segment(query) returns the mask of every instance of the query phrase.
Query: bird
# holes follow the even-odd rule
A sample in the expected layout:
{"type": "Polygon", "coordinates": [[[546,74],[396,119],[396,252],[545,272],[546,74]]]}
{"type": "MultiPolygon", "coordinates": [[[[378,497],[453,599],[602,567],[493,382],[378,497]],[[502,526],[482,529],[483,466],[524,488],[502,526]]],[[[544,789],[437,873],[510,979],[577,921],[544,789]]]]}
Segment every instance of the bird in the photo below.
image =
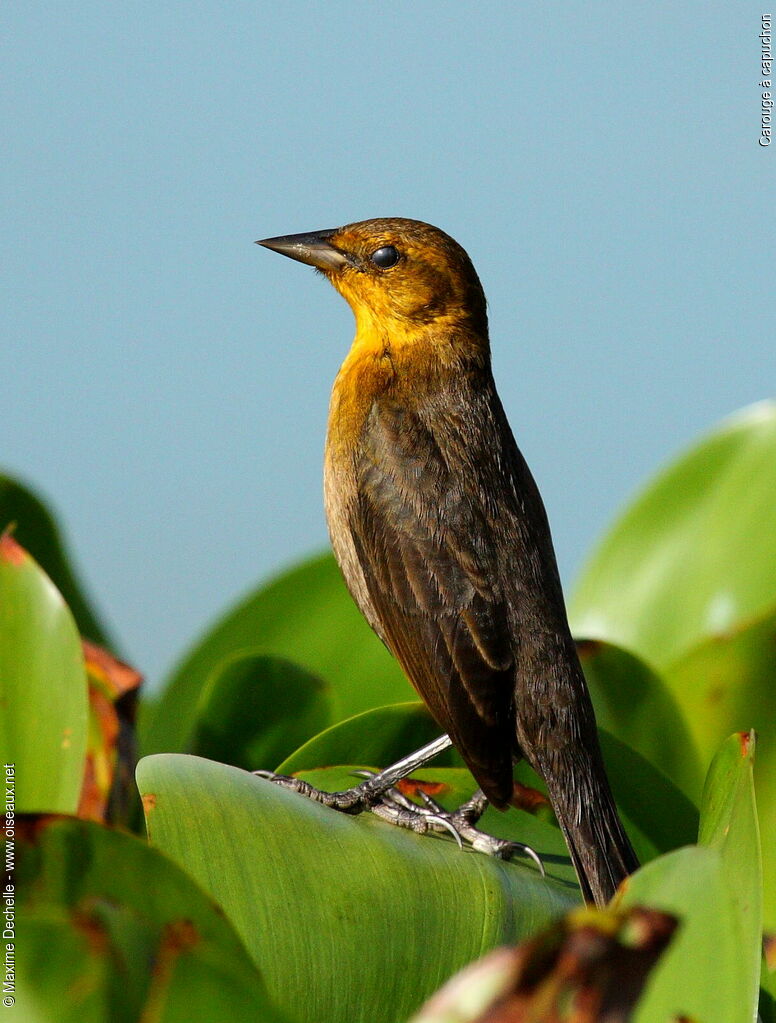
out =
{"type": "MultiPolygon", "coordinates": [[[[506,810],[513,796],[513,765],[522,758],[543,778],[586,901],[604,905],[639,863],[619,817],[602,758],[593,707],[569,626],[547,515],[536,483],[514,439],[493,378],[485,294],[467,251],[446,233],[420,220],[380,217],[320,231],[266,238],[257,244],[311,266],[324,275],[349,304],[355,317],[355,337],[335,380],[331,396],[324,459],[324,502],[332,548],[347,586],[363,616],[394,657],[480,786],[484,804],[506,810]]],[[[343,800],[321,800],[345,810],[363,808],[343,793],[343,800]]]]}

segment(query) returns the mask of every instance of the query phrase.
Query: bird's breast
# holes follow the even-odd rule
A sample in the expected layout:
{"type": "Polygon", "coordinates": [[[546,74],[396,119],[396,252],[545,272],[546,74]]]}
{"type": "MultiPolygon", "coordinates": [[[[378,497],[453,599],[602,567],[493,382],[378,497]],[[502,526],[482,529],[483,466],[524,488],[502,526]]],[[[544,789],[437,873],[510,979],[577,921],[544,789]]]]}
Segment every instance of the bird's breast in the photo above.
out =
{"type": "MultiPolygon", "coordinates": [[[[324,465],[324,499],[331,544],[351,593],[375,632],[382,636],[379,622],[370,602],[367,585],[353,538],[353,528],[358,529],[360,492],[370,465],[411,485],[429,516],[436,517],[445,495],[423,492],[433,488],[434,474],[426,471],[432,449],[414,450],[412,430],[429,418],[435,421],[422,429],[424,443],[437,426],[444,431],[446,418],[456,419],[458,405],[462,419],[470,418],[472,404],[461,395],[468,395],[452,344],[446,343],[444,335],[388,337],[360,331],[336,378],[331,395],[324,465]],[[442,404],[447,410],[441,418],[432,412],[442,404]]],[[[458,483],[452,484],[457,493],[458,483]]]]}
{"type": "Polygon", "coordinates": [[[355,344],[339,370],[333,386],[330,403],[326,447],[327,455],[337,459],[347,459],[357,445],[374,402],[394,384],[396,373],[389,349],[376,344],[368,346],[355,344]]]}
{"type": "Polygon", "coordinates": [[[390,357],[381,347],[354,346],[338,373],[333,388],[330,403],[324,462],[324,506],[332,548],[350,593],[371,626],[382,637],[378,619],[370,600],[366,582],[353,541],[352,530],[353,511],[358,498],[358,481],[356,469],[361,453],[363,435],[373,404],[394,384],[395,372],[390,357]]]}

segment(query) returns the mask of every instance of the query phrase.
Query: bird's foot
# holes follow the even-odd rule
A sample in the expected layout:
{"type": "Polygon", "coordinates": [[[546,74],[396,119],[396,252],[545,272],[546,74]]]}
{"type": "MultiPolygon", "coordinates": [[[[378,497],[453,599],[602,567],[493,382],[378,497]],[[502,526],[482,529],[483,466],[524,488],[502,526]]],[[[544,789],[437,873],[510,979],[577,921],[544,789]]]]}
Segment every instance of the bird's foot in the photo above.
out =
{"type": "Polygon", "coordinates": [[[405,796],[392,784],[386,784],[385,772],[377,774],[369,771],[357,771],[357,775],[365,779],[361,784],[339,792],[327,792],[316,788],[302,779],[278,775],[268,771],[255,771],[254,774],[324,805],[348,814],[357,814],[368,810],[385,821],[419,834],[438,833],[450,833],[461,849],[465,843],[475,850],[500,859],[509,859],[517,852],[532,858],[543,877],[545,873],[541,858],[531,847],[521,843],[497,838],[478,829],[476,825],[487,807],[489,801],[480,789],[470,799],[453,811],[448,811],[420,789],[423,805],[419,805],[405,796]]]}
{"type": "MultiPolygon", "coordinates": [[[[448,811],[420,788],[418,793],[424,805],[419,805],[409,799],[395,787],[391,787],[382,794],[380,802],[368,808],[382,819],[421,834],[431,832],[452,834],[460,847],[466,844],[475,850],[500,859],[508,860],[516,853],[521,853],[532,859],[544,877],[545,871],[539,855],[529,846],[519,842],[501,839],[480,830],[476,825],[487,808],[489,800],[479,788],[471,798],[453,811],[448,811]]],[[[377,777],[366,771],[357,773],[365,777],[377,777]]]]}

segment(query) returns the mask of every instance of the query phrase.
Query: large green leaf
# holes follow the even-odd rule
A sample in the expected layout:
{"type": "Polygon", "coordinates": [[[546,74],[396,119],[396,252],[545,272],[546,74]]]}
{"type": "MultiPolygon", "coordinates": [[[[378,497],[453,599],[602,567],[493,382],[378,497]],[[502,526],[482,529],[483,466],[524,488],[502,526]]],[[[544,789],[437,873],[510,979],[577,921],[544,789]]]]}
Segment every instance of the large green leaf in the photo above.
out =
{"type": "Polygon", "coordinates": [[[776,684],[776,609],[762,618],[727,635],[710,638],[693,649],[668,669],[667,678],[705,760],[709,759],[723,735],[735,729],[741,731],[754,727],[759,736],[755,784],[760,812],[764,873],[766,884],[764,893],[766,927],[776,930],[776,684]]]}
{"type": "Polygon", "coordinates": [[[746,1000],[749,989],[749,969],[743,962],[737,942],[736,912],[725,882],[720,852],[710,848],[690,846],[671,853],[650,863],[630,878],[621,902],[623,908],[642,906],[661,910],[680,918],[680,927],[671,944],[651,975],[646,991],[634,1016],[635,1023],[665,1023],[670,1020],[724,1021],[728,1023],[751,1023],[751,1013],[746,1000]]]}
{"type": "Polygon", "coordinates": [[[354,820],[236,769],[183,755],[158,755],[141,760],[136,776],[145,801],[150,841],[183,865],[223,907],[256,962],[260,964],[271,996],[290,1013],[331,1023],[351,1023],[355,1019],[389,1023],[406,1018],[451,972],[496,945],[531,933],[576,901],[574,891],[554,880],[543,880],[533,869],[458,850],[452,841],[421,837],[396,829],[366,814],[354,820]]]}
{"type": "MultiPolygon", "coordinates": [[[[684,718],[703,763],[708,763],[723,738],[735,731],[758,729],[761,741],[756,783],[763,824],[763,850],[766,879],[776,877],[776,701],[773,679],[776,674],[776,507],[776,402],[766,402],[749,408],[731,419],[657,478],[611,530],[588,565],[572,602],[572,622],[578,631],[625,645],[658,667],[684,718]]],[[[765,892],[765,925],[776,929],[776,883],[768,882],[765,892]]]]}
{"type": "MultiPolygon", "coordinates": [[[[417,701],[374,708],[335,724],[311,738],[292,753],[276,768],[278,774],[289,774],[325,766],[357,763],[384,768],[439,737],[440,729],[425,706],[417,701]]],[[[452,748],[435,758],[434,765],[462,765],[461,759],[452,748]]]]}
{"type": "Polygon", "coordinates": [[[613,793],[628,833],[641,862],[646,862],[658,855],[694,840],[697,833],[698,811],[685,794],[653,764],[627,745],[604,730],[598,730],[603,756],[613,793]]]}
{"type": "Polygon", "coordinates": [[[677,915],[681,924],[677,937],[655,971],[635,1018],[638,1023],[662,1023],[669,1019],[723,1020],[727,1023],[750,1023],[756,1017],[760,960],[761,908],[761,874],[758,826],[752,775],[754,735],[733,735],[721,748],[710,767],[704,788],[698,846],[687,847],[653,861],[630,878],[621,899],[623,907],[647,906],[677,915]]]}
{"type": "Polygon", "coordinates": [[[759,615],[776,602],[776,402],[763,402],[740,412],[658,476],[635,501],[605,537],[582,574],[571,603],[570,616],[576,634],[608,640],[633,651],[658,668],[669,665],[697,643],[723,633],[759,615]]]}
{"type": "Polygon", "coordinates": [[[749,1005],[751,1020],[756,1017],[760,967],[762,928],[762,872],[759,829],[753,778],[753,768],[755,756],[755,733],[737,733],[728,739],[712,761],[704,787],[698,843],[720,851],[723,876],[734,905],[738,954],[743,966],[748,967],[749,981],[745,1004],[749,1005]]]}
{"type": "Polygon", "coordinates": [[[594,704],[598,725],[631,747],[655,765],[692,799],[699,800],[703,782],[703,774],[692,734],[682,715],[676,700],[662,678],[638,657],[612,644],[599,640],[578,641],[578,651],[594,704]]]}
{"type": "MultiPolygon", "coordinates": [[[[719,734],[726,730],[745,730],[752,727],[776,740],[776,687],[773,680],[776,676],[776,607],[760,619],[724,634],[715,636],[690,649],[667,669],[665,676],[704,759],[708,760],[720,744],[719,734]]],[[[758,769],[767,764],[766,772],[776,776],[776,743],[772,742],[758,751],[758,769]]]]}
{"type": "Polygon", "coordinates": [[[12,524],[14,535],[19,543],[28,550],[49,576],[62,594],[78,624],[79,630],[84,637],[102,645],[111,646],[110,640],[95,614],[71,563],[69,555],[54,518],[40,499],[30,489],[11,477],[0,475],[0,534],[12,524]]]}
{"type": "Polygon", "coordinates": [[[227,658],[246,648],[293,661],[332,685],[332,721],[336,721],[385,702],[411,699],[414,692],[396,663],[369,628],[348,593],[331,554],[310,560],[254,592],[223,617],[184,658],[167,682],[161,697],[141,721],[141,746],[144,752],[184,750],[196,717],[199,695],[212,671],[227,658]]]}
{"type": "Polygon", "coordinates": [[[226,1013],[230,1019],[288,1023],[288,1018],[271,1004],[258,971],[223,913],[177,865],[139,839],[84,821],[51,818],[29,823],[17,841],[19,926],[16,956],[17,984],[15,1009],[19,1019],[39,1023],[134,1023],[139,1019],[163,1023],[222,1023],[226,1013]]]}
{"type": "Polygon", "coordinates": [[[87,744],[88,714],[88,688],[81,643],[73,617],[55,586],[33,559],[8,533],[0,537],[0,709],[0,753],[6,766],[6,784],[14,783],[16,812],[74,812],[79,802],[87,744]]]}
{"type": "Polygon", "coordinates": [[[271,767],[290,753],[311,735],[326,727],[330,716],[329,695],[320,679],[288,661],[246,651],[229,658],[214,670],[201,692],[193,734],[187,743],[188,751],[207,758],[217,760],[250,770],[271,767]]]}

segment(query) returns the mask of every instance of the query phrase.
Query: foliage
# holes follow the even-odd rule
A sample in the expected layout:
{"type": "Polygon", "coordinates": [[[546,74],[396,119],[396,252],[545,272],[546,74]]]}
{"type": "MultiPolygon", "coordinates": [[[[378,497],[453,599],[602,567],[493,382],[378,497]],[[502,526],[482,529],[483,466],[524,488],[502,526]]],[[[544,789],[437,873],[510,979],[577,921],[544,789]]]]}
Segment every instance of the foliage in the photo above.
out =
{"type": "MultiPolygon", "coordinates": [[[[5,834],[17,859],[16,997],[22,1020],[222,1020],[224,1004],[235,1019],[397,1022],[408,1019],[452,973],[501,944],[524,941],[517,952],[465,975],[418,1016],[424,1020],[571,1019],[595,1019],[604,1005],[646,1023],[677,1017],[750,1021],[756,1015],[762,923],[776,930],[776,691],[772,683],[776,663],[776,404],[746,409],[658,476],[615,524],[590,560],[570,605],[571,617],[601,728],[602,746],[617,801],[644,866],[624,885],[612,909],[579,917],[579,889],[540,780],[523,764],[516,768],[523,808],[484,815],[484,830],[530,844],[541,856],[547,878],[525,857],[506,863],[459,849],[449,837],[420,837],[368,816],[340,815],[248,773],[253,768],[282,769],[330,790],[350,786],[355,769],[381,767],[436,736],[434,723],[352,604],[329,554],[305,563],[247,597],[193,645],[152,702],[141,696],[138,781],[148,835],[136,838],[116,826],[132,819],[130,790],[136,673],[93,644],[106,639],[69,563],[51,514],[19,482],[0,480],[0,529],[16,524],[0,541],[0,738],[3,761],[16,764],[16,811],[29,813],[5,834]],[[631,980],[619,990],[605,978],[622,969],[631,980]],[[762,855],[755,792],[763,826],[762,855]]],[[[452,750],[404,790],[422,788],[450,808],[471,794],[475,783],[452,750]]],[[[759,1008],[772,1020],[774,980],[766,966],[759,1008]]]]}
{"type": "MultiPolygon", "coordinates": [[[[678,706],[702,763],[708,764],[726,734],[755,728],[760,736],[756,789],[761,818],[765,877],[776,877],[776,642],[776,404],[761,402],[732,417],[708,438],[678,460],[645,489],[604,538],[583,573],[569,608],[574,633],[621,645],[646,661],[660,677],[678,706]]],[[[765,889],[766,928],[776,930],[776,883],[765,889]]]]}

